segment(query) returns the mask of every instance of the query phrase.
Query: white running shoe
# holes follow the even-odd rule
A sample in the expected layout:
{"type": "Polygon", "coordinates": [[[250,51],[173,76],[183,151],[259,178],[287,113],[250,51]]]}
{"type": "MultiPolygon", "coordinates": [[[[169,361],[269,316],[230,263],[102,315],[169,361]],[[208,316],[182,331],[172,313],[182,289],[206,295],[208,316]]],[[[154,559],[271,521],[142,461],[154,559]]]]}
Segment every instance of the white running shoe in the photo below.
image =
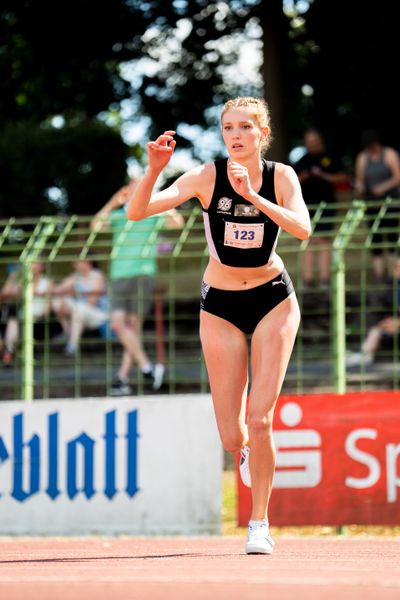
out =
{"type": "Polygon", "coordinates": [[[265,521],[249,521],[248,540],[245,548],[246,554],[265,554],[270,555],[273,551],[275,543],[270,534],[269,529],[269,524],[265,521]]]}
{"type": "Polygon", "coordinates": [[[249,466],[249,457],[250,449],[248,446],[244,446],[240,452],[240,460],[239,467],[241,479],[243,483],[246,487],[251,487],[251,478],[249,466]]]}
{"type": "Polygon", "coordinates": [[[114,396],[127,396],[132,395],[132,389],[127,380],[122,380],[121,378],[117,377],[112,384],[111,391],[111,395],[114,396]]]}
{"type": "Polygon", "coordinates": [[[155,390],[159,390],[163,382],[165,371],[165,366],[161,363],[156,363],[153,367],[152,371],[152,375],[153,381],[152,388],[155,390]]]}
{"type": "Polygon", "coordinates": [[[152,364],[150,371],[142,372],[144,377],[152,386],[152,390],[159,390],[163,382],[165,371],[165,366],[161,363],[152,364]]]}

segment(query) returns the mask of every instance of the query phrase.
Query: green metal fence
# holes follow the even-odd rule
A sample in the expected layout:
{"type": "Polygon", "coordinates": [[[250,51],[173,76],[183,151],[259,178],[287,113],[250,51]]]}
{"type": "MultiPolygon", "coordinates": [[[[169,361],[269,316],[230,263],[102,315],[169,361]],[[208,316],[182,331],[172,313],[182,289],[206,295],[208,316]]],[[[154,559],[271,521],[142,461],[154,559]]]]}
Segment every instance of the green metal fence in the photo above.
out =
{"type": "MultiPolygon", "coordinates": [[[[359,351],[370,328],[387,316],[398,318],[400,268],[379,282],[374,280],[372,251],[378,249],[390,255],[400,252],[398,221],[400,200],[389,199],[375,204],[355,200],[337,203],[333,212],[323,201],[313,209],[314,234],[309,240],[301,242],[282,232],[278,249],[294,282],[302,312],[302,323],[284,385],[284,392],[295,393],[356,390],[373,388],[398,389],[400,358],[398,333],[385,334],[372,364],[347,365],[347,353],[359,351]],[[316,260],[323,250],[330,252],[330,280],[328,286],[306,285],[303,279],[305,255],[311,253],[316,260]],[[373,235],[380,231],[384,237],[378,243],[373,235]],[[385,239],[388,234],[397,241],[385,239]]],[[[65,342],[51,336],[53,315],[46,317],[43,340],[34,339],[32,307],[33,296],[32,263],[45,261],[47,277],[57,282],[73,270],[73,261],[90,256],[108,277],[111,254],[119,244],[126,244],[123,231],[113,247],[111,229],[91,230],[89,217],[70,216],[0,221],[0,281],[5,282],[10,264],[19,267],[24,284],[22,296],[16,299],[21,336],[12,365],[0,369],[0,398],[5,399],[105,396],[109,394],[111,383],[121,359],[121,345],[109,329],[85,332],[75,357],[64,356],[65,342]]],[[[148,252],[150,245],[158,245],[157,289],[152,301],[152,308],[145,319],[142,341],[152,360],[165,361],[167,369],[162,393],[203,392],[208,390],[207,376],[200,348],[198,332],[198,300],[201,278],[208,256],[203,230],[201,210],[197,206],[182,211],[186,223],[180,231],[149,231],[148,243],[143,246],[132,245],[127,260],[136,260],[148,252]]],[[[130,378],[135,394],[151,393],[140,372],[134,368],[130,378]]],[[[6,325],[4,317],[0,328],[3,334],[6,325]]],[[[11,300],[3,297],[3,307],[11,300]]],[[[135,226],[127,221],[126,228],[135,226]]]]}

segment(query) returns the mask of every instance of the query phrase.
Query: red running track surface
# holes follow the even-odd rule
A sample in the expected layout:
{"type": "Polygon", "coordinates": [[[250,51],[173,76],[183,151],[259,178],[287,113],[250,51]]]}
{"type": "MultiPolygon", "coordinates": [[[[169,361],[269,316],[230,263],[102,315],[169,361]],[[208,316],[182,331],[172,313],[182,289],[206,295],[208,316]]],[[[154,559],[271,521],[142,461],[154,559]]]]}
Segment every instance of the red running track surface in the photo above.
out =
{"type": "Polygon", "coordinates": [[[273,556],[245,556],[243,539],[235,537],[213,538],[56,538],[0,538],[0,600],[224,600],[372,600],[400,599],[400,538],[370,537],[316,537],[278,538],[273,556]]]}

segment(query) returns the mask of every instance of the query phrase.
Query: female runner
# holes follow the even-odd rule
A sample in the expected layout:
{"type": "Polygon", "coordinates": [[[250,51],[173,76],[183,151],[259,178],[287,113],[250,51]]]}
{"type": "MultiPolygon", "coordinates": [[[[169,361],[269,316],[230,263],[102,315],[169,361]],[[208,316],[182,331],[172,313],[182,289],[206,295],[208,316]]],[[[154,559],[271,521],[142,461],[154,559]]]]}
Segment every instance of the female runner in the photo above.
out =
{"type": "Polygon", "coordinates": [[[310,219],[295,171],[287,165],[264,160],[261,151],[267,148],[270,140],[270,123],[268,107],[261,98],[239,97],[226,103],[222,109],[221,125],[228,158],[199,166],[189,170],[163,191],[153,192],[158,177],[169,161],[175,148],[174,131],[166,131],[155,140],[148,143],[148,170],[131,196],[128,208],[128,219],[139,220],[175,207],[194,197],[201,202],[210,257],[204,274],[201,291],[200,336],[206,363],[219,433],[224,447],[229,452],[241,451],[241,475],[244,483],[251,487],[252,511],[246,548],[246,554],[272,554],[274,543],[269,531],[268,508],[275,466],[275,451],[272,434],[273,413],[280,392],[300,321],[300,312],[292,283],[276,250],[280,228],[301,240],[308,238],[311,232],[310,219]],[[251,335],[250,349],[251,388],[248,399],[248,414],[246,423],[246,402],[248,394],[248,339],[251,335]]]}

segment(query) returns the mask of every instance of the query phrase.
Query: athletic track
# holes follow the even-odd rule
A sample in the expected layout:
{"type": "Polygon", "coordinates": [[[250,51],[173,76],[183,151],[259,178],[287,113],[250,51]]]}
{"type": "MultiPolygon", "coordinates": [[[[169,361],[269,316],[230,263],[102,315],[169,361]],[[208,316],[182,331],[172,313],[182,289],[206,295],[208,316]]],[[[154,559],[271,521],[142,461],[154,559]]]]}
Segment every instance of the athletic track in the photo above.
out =
{"type": "Polygon", "coordinates": [[[226,600],[359,600],[373,600],[400,599],[400,538],[379,537],[278,537],[274,556],[247,556],[243,553],[244,539],[236,537],[212,538],[57,538],[0,538],[0,600],[226,600]]]}

